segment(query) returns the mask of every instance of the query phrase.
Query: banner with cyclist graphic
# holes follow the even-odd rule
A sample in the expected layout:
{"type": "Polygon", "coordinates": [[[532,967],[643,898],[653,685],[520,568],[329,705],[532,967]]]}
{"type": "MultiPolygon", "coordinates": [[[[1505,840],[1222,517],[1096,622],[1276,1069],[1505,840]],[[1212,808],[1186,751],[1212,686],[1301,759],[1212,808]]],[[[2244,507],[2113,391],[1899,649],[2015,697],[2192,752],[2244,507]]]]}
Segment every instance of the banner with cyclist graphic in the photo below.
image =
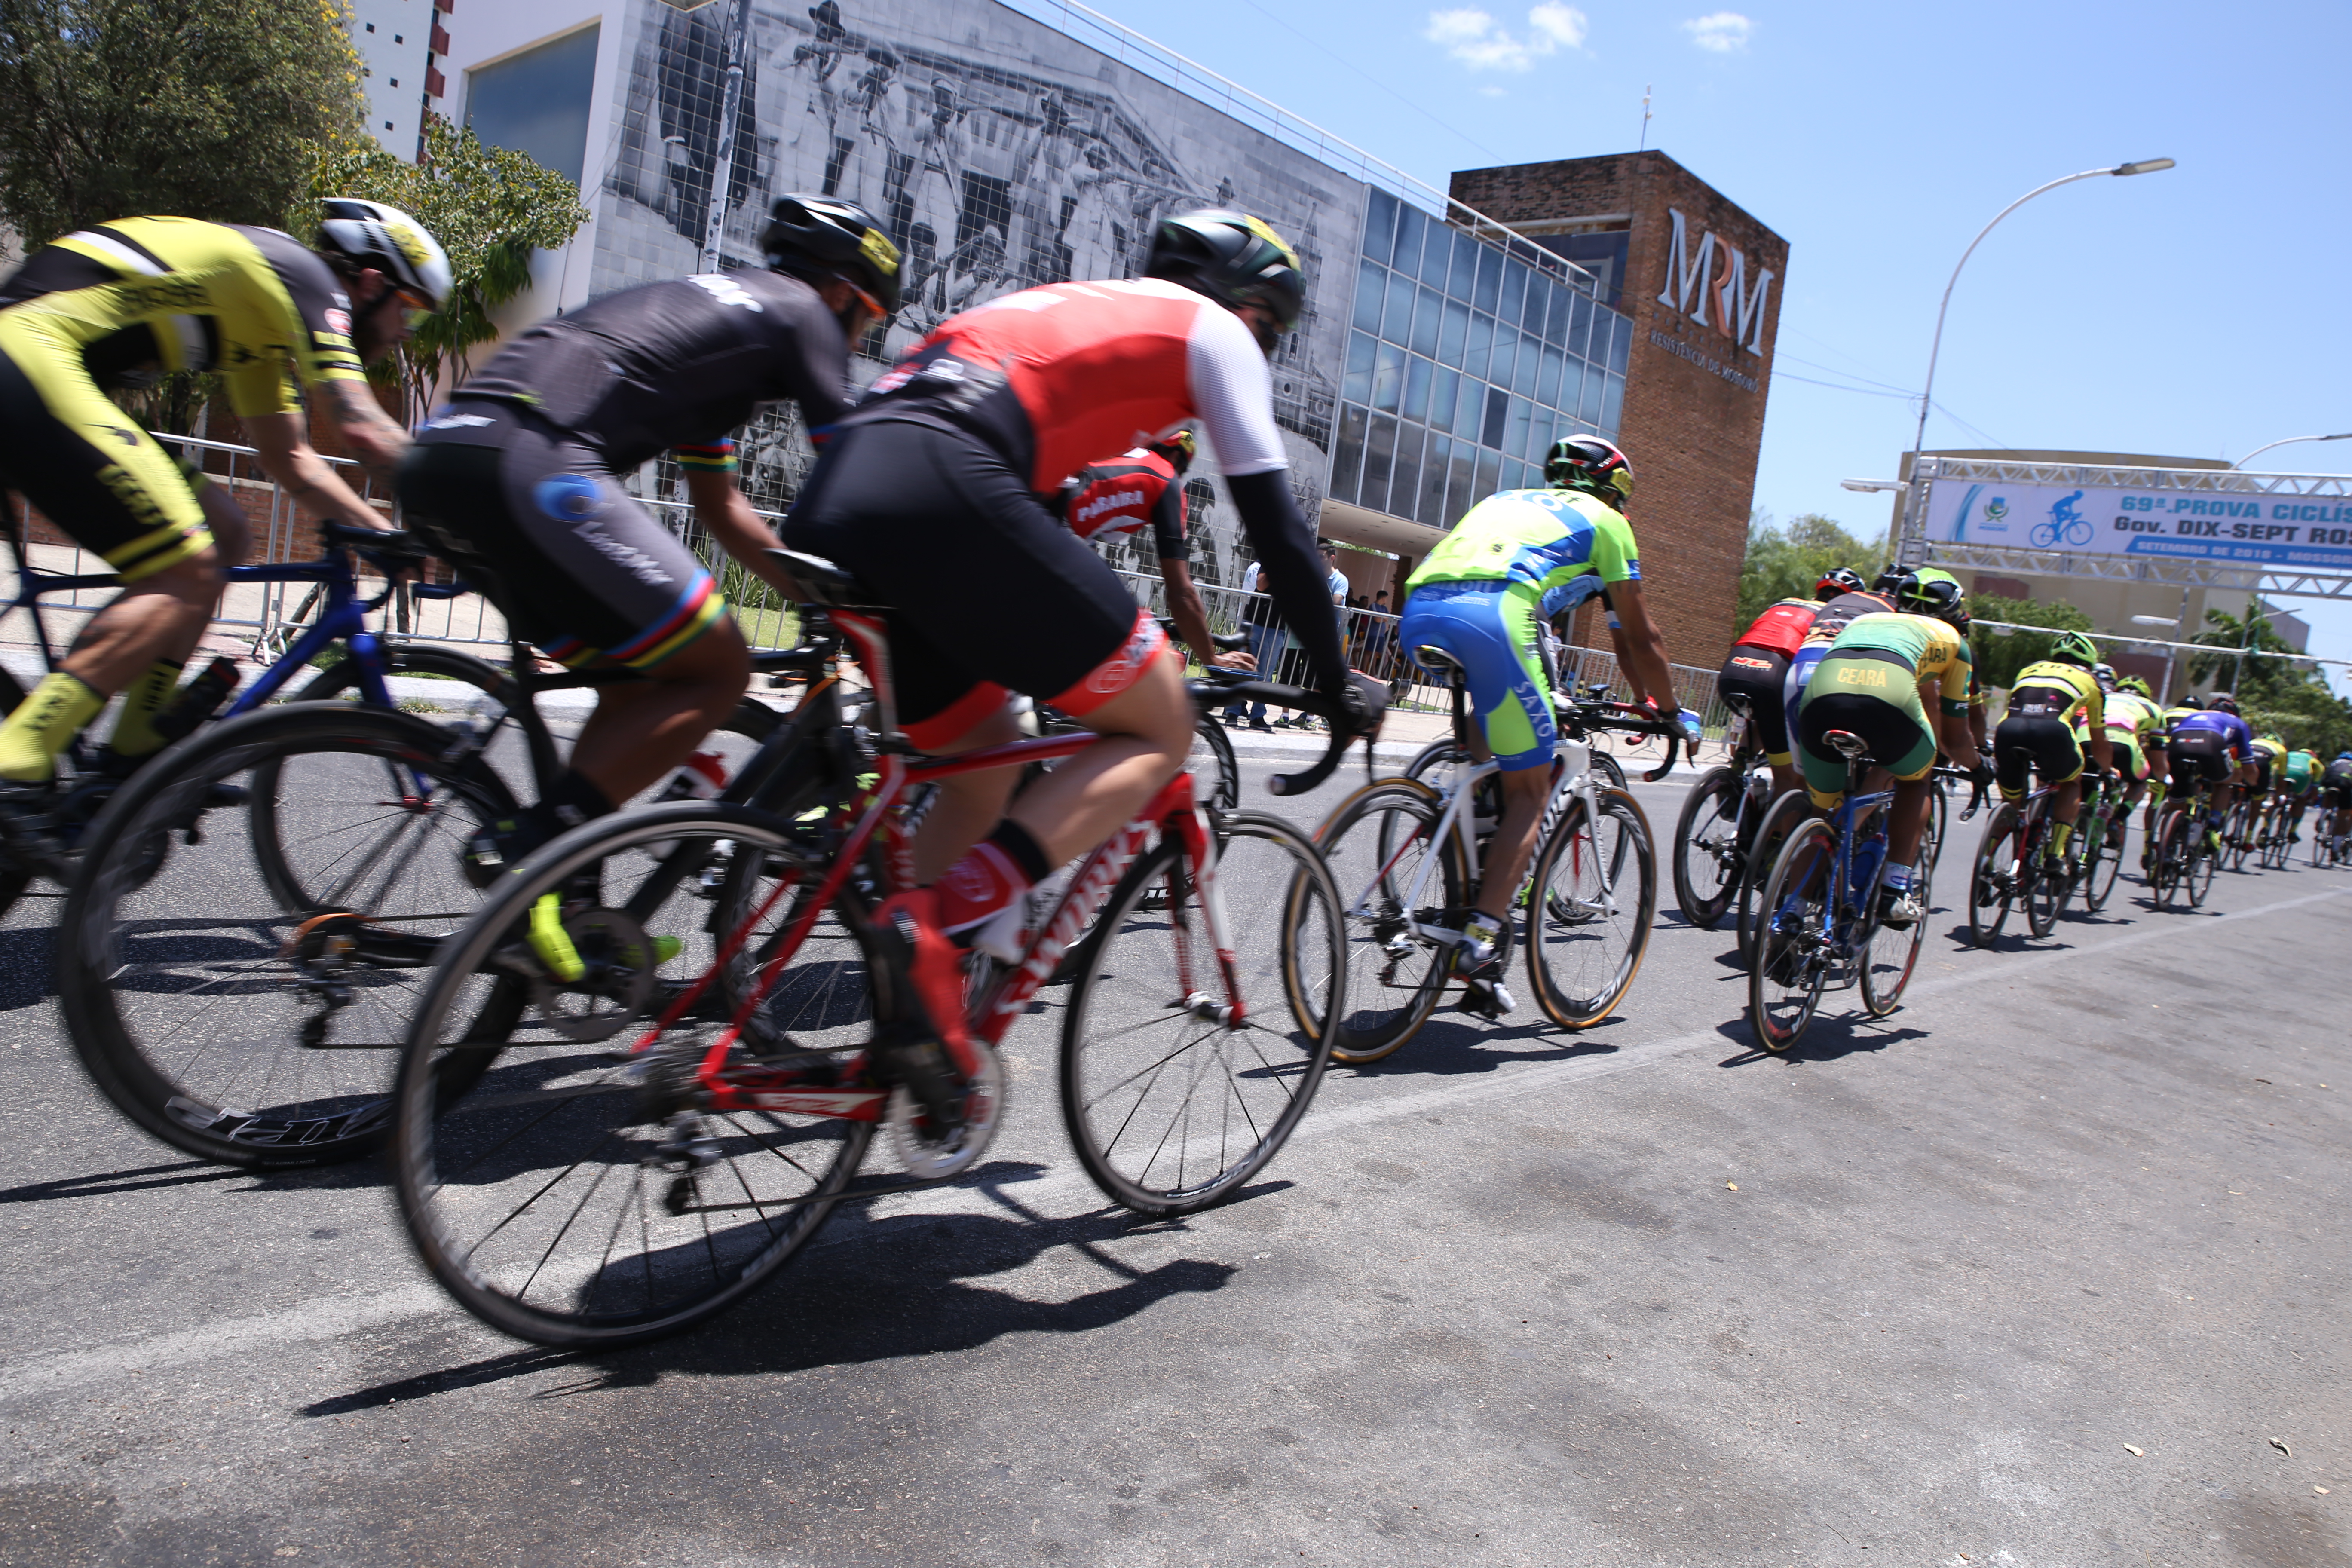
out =
{"type": "Polygon", "coordinates": [[[1927,503],[1927,537],[1932,541],[2047,552],[2109,553],[2352,572],[2352,498],[2011,483],[1947,479],[1933,482],[1927,503]]]}

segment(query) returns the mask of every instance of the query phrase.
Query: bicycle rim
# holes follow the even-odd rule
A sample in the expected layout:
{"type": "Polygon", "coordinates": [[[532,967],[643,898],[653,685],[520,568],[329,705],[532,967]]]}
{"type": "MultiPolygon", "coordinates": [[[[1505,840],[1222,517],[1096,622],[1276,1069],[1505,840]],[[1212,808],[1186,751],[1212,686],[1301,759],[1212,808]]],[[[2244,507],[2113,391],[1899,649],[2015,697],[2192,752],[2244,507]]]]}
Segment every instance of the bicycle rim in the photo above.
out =
{"type": "Polygon", "coordinates": [[[1972,867],[1969,898],[1970,936],[1975,947],[1983,948],[1994,941],[2007,920],[2013,896],[2012,868],[2018,862],[2019,819],[2014,808],[2005,804],[1997,808],[1986,828],[1972,867]]]}
{"type": "Polygon", "coordinates": [[[2160,820],[2157,850],[2149,876],[2151,897],[2158,910],[2170,910],[2180,889],[2184,874],[2187,821],[2184,813],[2169,813],[2160,820]]]}
{"type": "Polygon", "coordinates": [[[1344,1005],[1345,942],[1336,887],[1312,842],[1286,822],[1252,812],[1230,819],[1231,837],[1219,847],[1215,885],[1228,921],[1237,994],[1227,989],[1181,843],[1168,836],[1129,868],[1099,920],[1103,936],[1076,984],[1063,1030],[1060,1072],[1065,1125],[1082,1163],[1105,1194],[1131,1210],[1158,1217],[1192,1213],[1231,1197],[1278,1152],[1311,1102],[1329,1058],[1333,1004],[1344,1005]],[[1239,1019],[1215,1016],[1237,1002],[1239,1019]]]}
{"type": "Polygon", "coordinates": [[[1526,906],[1526,942],[1530,984],[1545,1014],[1564,1028],[1583,1028],[1604,1019],[1619,1005],[1639,972],[1655,915],[1656,864],[1645,818],[1632,796],[1614,790],[1599,792],[1598,813],[1589,814],[1583,801],[1572,799],[1558,827],[1537,850],[1533,882],[1526,906]]]}
{"type": "Polygon", "coordinates": [[[1761,888],[1795,823],[1802,819],[1808,802],[1802,791],[1789,791],[1777,797],[1767,809],[1749,845],[1741,868],[1738,904],[1737,940],[1738,953],[1743,963],[1752,963],[1755,922],[1761,905],[1761,888]]]}
{"type": "MultiPolygon", "coordinates": [[[[676,1332],[727,1309],[790,1261],[824,1224],[868,1150],[874,1123],[797,1111],[714,1110],[696,1071],[724,1026],[724,1005],[694,1006],[642,1057],[631,1049],[656,1014],[695,980],[710,980],[729,924],[710,920],[711,882],[680,868],[721,867],[731,855],[761,855],[765,876],[818,877],[775,819],[744,808],[687,803],[602,820],[560,838],[530,860],[444,950],[409,1032],[398,1082],[394,1167],[403,1216],[425,1266],[459,1303],[496,1329],[546,1345],[614,1347],[676,1332]],[[527,913],[546,892],[561,893],[587,971],[576,987],[554,995],[520,937],[527,913]],[[514,971],[538,973],[533,1007],[496,1033],[471,1026],[481,993],[515,985],[514,971]],[[583,878],[600,886],[596,910],[576,908],[583,878]],[[452,1073],[472,1086],[452,1093],[452,1073]]],[[[803,947],[765,1005],[773,1025],[760,1056],[738,1043],[726,1060],[729,1076],[781,1088],[862,1091],[872,1016],[864,921],[844,919],[840,937],[803,947]]]]}
{"type": "Polygon", "coordinates": [[[1241,789],[1238,766],[1225,726],[1213,715],[1204,715],[1198,721],[1187,769],[1194,779],[1197,800],[1220,815],[1238,810],[1241,789]]]}
{"type": "Polygon", "coordinates": [[[63,917],[58,973],[67,1026],[86,1069],[120,1109],[152,1134],[197,1157],[256,1168],[319,1164],[363,1154],[382,1140],[398,1050],[436,942],[463,925],[481,898],[459,876],[456,855],[468,833],[515,809],[505,786],[478,760],[446,778],[430,777],[452,737],[420,719],[387,710],[295,707],[260,711],[220,726],[142,771],[95,826],[63,917]],[[279,896],[288,866],[334,899],[291,905],[279,896]],[[217,786],[239,782],[251,792],[247,810],[221,803],[217,786]],[[429,780],[427,794],[408,795],[419,776],[429,780]]]}
{"type": "Polygon", "coordinates": [[[1685,920],[1700,929],[1714,929],[1735,897],[1739,856],[1737,841],[1739,810],[1747,796],[1740,773],[1727,765],[1712,769],[1692,786],[1677,820],[1674,849],[1673,874],[1678,905],[1685,920]]]}
{"type": "Polygon", "coordinates": [[[1466,879],[1457,842],[1432,840],[1442,810],[1427,789],[1406,783],[1385,782],[1362,788],[1340,805],[1317,831],[1316,838],[1339,892],[1347,948],[1346,1002],[1333,1042],[1333,1060],[1356,1066],[1392,1055],[1423,1026],[1439,1004],[1445,983],[1445,950],[1413,932],[1416,911],[1404,903],[1432,853],[1440,859],[1421,894],[1424,908],[1438,910],[1461,904],[1466,879]]]}
{"type": "Polygon", "coordinates": [[[2192,850],[2183,876],[2183,885],[2191,907],[2202,907],[2210,891],[2219,868],[2220,857],[2209,852],[2192,850]]]}
{"type": "Polygon", "coordinates": [[[2083,903],[2086,912],[2096,913],[2104,909],[2119,877],[2122,862],[2128,847],[2128,832],[2125,834],[2126,845],[2121,847],[2108,846],[2105,829],[2101,827],[2089,850],[2082,879],[2083,903]]]}
{"type": "Polygon", "coordinates": [[[1870,928],[1861,956],[1860,989],[1865,1008],[1872,1016],[1884,1017],[1895,1010],[1912,975],[1924,942],[1927,922],[1924,910],[1921,918],[1906,930],[1889,929],[1876,914],[1870,917],[1870,928]]]}
{"type": "Polygon", "coordinates": [[[1830,866],[1835,848],[1835,834],[1828,823],[1811,819],[1792,830],[1766,880],[1748,985],[1750,1024],[1767,1051],[1786,1052],[1801,1037],[1816,1011],[1827,973],[1822,951],[1830,866]]]}

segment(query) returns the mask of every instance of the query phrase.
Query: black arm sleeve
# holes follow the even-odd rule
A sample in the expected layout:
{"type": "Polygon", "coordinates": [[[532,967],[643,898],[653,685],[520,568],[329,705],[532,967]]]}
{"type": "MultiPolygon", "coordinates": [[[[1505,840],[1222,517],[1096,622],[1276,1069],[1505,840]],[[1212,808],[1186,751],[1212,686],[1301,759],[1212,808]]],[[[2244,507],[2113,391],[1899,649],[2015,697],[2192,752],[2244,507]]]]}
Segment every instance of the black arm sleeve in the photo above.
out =
{"type": "Polygon", "coordinates": [[[1347,669],[1327,576],[1314,545],[1314,538],[1293,497],[1286,470],[1270,471],[1226,479],[1226,485],[1262,566],[1261,588],[1272,597],[1281,620],[1297,638],[1307,657],[1317,689],[1334,693],[1346,684],[1347,669]]]}
{"type": "Polygon", "coordinates": [[[1180,475],[1163,489],[1152,510],[1150,520],[1158,556],[1161,559],[1190,560],[1185,514],[1184,479],[1180,475]]]}

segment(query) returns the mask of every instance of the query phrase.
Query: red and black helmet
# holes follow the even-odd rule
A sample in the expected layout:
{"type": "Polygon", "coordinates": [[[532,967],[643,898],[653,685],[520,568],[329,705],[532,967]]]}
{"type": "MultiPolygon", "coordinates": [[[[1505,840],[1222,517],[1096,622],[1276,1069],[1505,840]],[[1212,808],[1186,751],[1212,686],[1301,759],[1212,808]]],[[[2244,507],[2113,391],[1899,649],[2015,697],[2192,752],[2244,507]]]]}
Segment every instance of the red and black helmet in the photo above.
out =
{"type": "Polygon", "coordinates": [[[1866,584],[1864,579],[1852,568],[1840,566],[1824,573],[1814,584],[1814,598],[1826,601],[1845,593],[1864,591],[1866,584]]]}

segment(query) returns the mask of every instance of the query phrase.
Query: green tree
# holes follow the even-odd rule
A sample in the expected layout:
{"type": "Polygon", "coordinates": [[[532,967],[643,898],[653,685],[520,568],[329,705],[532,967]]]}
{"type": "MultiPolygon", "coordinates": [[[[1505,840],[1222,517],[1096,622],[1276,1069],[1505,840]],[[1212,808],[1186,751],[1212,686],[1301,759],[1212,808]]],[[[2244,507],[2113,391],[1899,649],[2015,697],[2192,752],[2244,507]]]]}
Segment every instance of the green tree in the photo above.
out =
{"type": "Polygon", "coordinates": [[[2222,689],[2235,689],[2244,716],[2257,735],[2275,732],[2294,747],[2311,750],[2326,758],[2352,745],[2352,705],[2335,696],[2317,668],[2278,656],[2294,651],[2258,608],[2250,617],[2236,616],[2217,609],[2206,611],[2207,627],[2189,640],[2216,651],[2191,654],[2189,668],[2192,680],[2214,679],[2222,689]],[[2236,649],[2249,647],[2241,673],[2236,649]]]}
{"type": "Polygon", "coordinates": [[[396,377],[405,411],[420,410],[439,381],[460,381],[471,371],[470,351],[499,335],[491,313],[527,287],[531,251],[565,245],[588,216],[574,182],[519,152],[486,145],[469,129],[458,130],[436,115],[427,123],[423,157],[413,165],[371,142],[335,147],[317,162],[310,183],[314,196],[351,196],[387,203],[409,213],[435,235],[449,255],[456,285],[446,307],[422,319],[394,363],[372,369],[396,377]]]}
{"type": "Polygon", "coordinates": [[[308,194],[320,147],[362,138],[360,73],[339,5],[310,0],[0,0],[0,217],[16,228],[28,249],[73,229],[123,216],[163,214],[282,227],[308,194]]]}
{"type": "MultiPolygon", "coordinates": [[[[1989,688],[2007,689],[2013,684],[2017,673],[2027,665],[2048,658],[2053,637],[2036,632],[2004,632],[1979,624],[1970,632],[1970,656],[1980,683],[1989,688]]],[[[2093,620],[2075,605],[2062,602],[2011,599],[1995,595],[1971,595],[1968,605],[1972,620],[2010,623],[2021,626],[2090,631],[2093,620]]]]}
{"type": "Polygon", "coordinates": [[[1742,629],[1776,599],[1810,596],[1822,574],[1841,565],[1856,570],[1866,581],[1874,578],[1889,559],[1885,542],[1866,543],[1846,531],[1837,521],[1818,514],[1802,514],[1781,527],[1760,509],[1752,513],[1739,586],[1738,624],[1742,629]]]}
{"type": "Polygon", "coordinates": [[[2300,683],[2300,667],[2271,656],[2294,651],[2257,608],[2249,618],[2235,616],[2215,608],[2205,612],[2206,628],[2189,638],[2192,643],[2226,651],[2191,654],[2188,666],[2192,682],[2218,677],[2221,688],[2233,691],[2243,700],[2259,700],[2282,683],[2300,683]],[[2248,648],[2242,670],[2236,649],[2248,648]]]}

